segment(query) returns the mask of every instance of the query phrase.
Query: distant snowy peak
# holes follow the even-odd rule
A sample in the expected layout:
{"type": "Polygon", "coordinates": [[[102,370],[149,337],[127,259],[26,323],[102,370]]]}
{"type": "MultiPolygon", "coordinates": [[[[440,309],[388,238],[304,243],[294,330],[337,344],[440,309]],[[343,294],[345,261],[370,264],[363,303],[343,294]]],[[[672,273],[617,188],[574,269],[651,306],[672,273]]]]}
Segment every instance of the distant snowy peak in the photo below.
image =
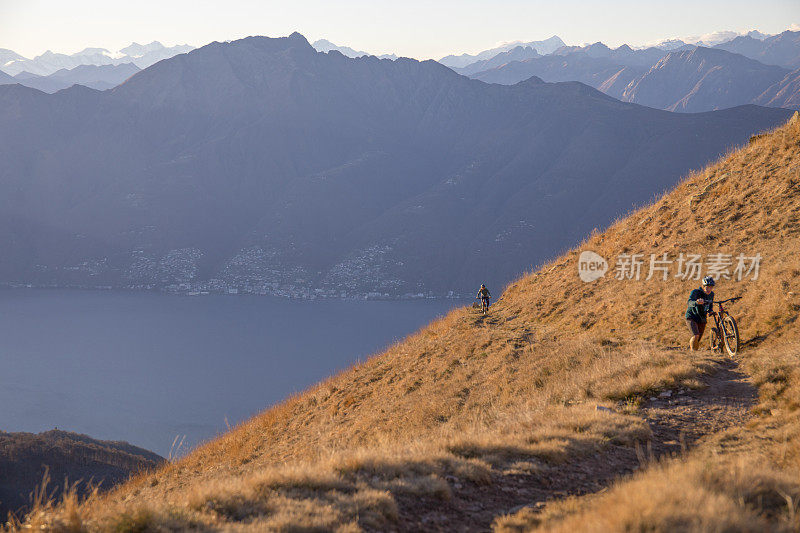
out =
{"type": "Polygon", "coordinates": [[[771,36],[757,30],[741,31],[722,30],[698,36],[665,39],[654,43],[649,43],[641,48],[653,47],[668,51],[675,50],[687,46],[697,46],[712,47],[729,42],[741,36],[747,36],[762,41],[771,36]]]}
{"type": "Polygon", "coordinates": [[[325,39],[320,39],[312,43],[312,47],[318,51],[326,53],[333,50],[337,51],[350,58],[358,58],[358,57],[375,55],[381,59],[389,59],[394,60],[398,57],[394,54],[385,54],[379,55],[373,54],[363,51],[358,51],[346,46],[339,46],[325,39]]]}
{"type": "Polygon", "coordinates": [[[451,68],[463,68],[478,61],[483,61],[491,59],[501,53],[505,53],[518,47],[527,48],[531,48],[536,51],[539,55],[547,55],[566,45],[559,37],[555,35],[547,39],[540,41],[532,41],[528,42],[518,41],[514,41],[502,44],[498,47],[483,51],[474,55],[467,54],[455,55],[451,55],[441,58],[438,62],[451,68]]]}
{"type": "Polygon", "coordinates": [[[131,63],[135,64],[139,69],[143,69],[163,59],[191,51],[194,47],[187,45],[179,45],[171,47],[166,47],[157,41],[145,45],[134,43],[122,49],[116,53],[111,53],[108,49],[96,47],[88,47],[74,54],[65,54],[54,52],[49,50],[32,59],[28,59],[10,50],[0,49],[0,69],[13,76],[25,72],[39,76],[48,76],[60,70],[69,70],[82,65],[117,65],[131,63]]]}
{"type": "Polygon", "coordinates": [[[167,48],[163,44],[158,41],[154,41],[145,45],[134,42],[130,45],[119,50],[119,52],[130,57],[137,58],[141,57],[149,53],[159,51],[167,48]]]}
{"type": "Polygon", "coordinates": [[[7,64],[11,63],[11,62],[25,59],[24,57],[9,49],[4,49],[0,48],[0,68],[7,64]]]}
{"type": "Polygon", "coordinates": [[[759,32],[761,31],[756,30],[752,30],[746,34],[746,36],[763,41],[764,40],[769,37],[770,37],[770,35],[759,32]]]}

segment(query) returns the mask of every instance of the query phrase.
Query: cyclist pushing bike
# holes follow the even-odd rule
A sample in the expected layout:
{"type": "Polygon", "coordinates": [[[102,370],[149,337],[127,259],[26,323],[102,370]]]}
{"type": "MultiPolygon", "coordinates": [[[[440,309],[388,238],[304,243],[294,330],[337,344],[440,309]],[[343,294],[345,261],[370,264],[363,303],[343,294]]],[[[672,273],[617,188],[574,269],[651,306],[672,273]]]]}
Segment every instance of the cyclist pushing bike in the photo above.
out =
{"type": "Polygon", "coordinates": [[[483,283],[481,286],[475,299],[480,299],[482,308],[484,314],[486,313],[489,307],[489,303],[491,296],[489,291],[483,283]]]}
{"type": "Polygon", "coordinates": [[[699,349],[700,343],[706,326],[708,314],[714,316],[713,305],[714,293],[712,288],[715,286],[715,281],[711,276],[707,276],[702,279],[701,287],[692,290],[689,296],[687,310],[685,314],[686,322],[692,334],[690,341],[690,350],[695,351],[699,349]]]}

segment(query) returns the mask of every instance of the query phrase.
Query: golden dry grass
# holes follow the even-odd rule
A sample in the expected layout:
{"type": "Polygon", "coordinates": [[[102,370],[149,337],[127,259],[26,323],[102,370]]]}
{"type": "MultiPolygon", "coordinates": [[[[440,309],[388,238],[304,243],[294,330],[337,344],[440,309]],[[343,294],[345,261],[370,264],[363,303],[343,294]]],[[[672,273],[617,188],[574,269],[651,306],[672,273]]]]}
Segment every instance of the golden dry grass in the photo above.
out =
{"type": "Polygon", "coordinates": [[[800,272],[797,258],[800,229],[800,121],[794,121],[688,177],[672,191],[534,273],[510,284],[486,320],[470,309],[458,309],[384,352],[270,409],[158,471],[139,476],[115,490],[82,503],[39,508],[31,520],[55,529],[128,531],[154,529],[342,530],[379,529],[396,521],[398,494],[448,499],[453,489],[447,477],[489,484],[492,473],[522,466],[557,465],[615,444],[630,445],[649,436],[647,424],[638,416],[595,410],[595,406],[628,399],[634,407],[638,399],[662,388],[699,386],[698,376],[715,366],[711,353],[691,354],[681,348],[689,338],[682,318],[687,294],[698,282],[679,280],[619,281],[611,275],[587,285],[577,277],[577,255],[588,248],[611,260],[621,253],[761,253],[761,274],[757,281],[719,283],[717,299],[740,294],[744,298],[732,309],[747,341],[744,364],[760,386],[759,416],[741,433],[735,459],[717,459],[718,454],[656,467],[590,501],[572,500],[540,517],[527,512],[498,520],[498,528],[589,528],[599,516],[594,505],[608,505],[607,529],[740,529],[790,526],[794,518],[747,503],[753,478],[725,474],[740,460],[792,498],[796,487],[770,469],[798,472],[797,426],[799,375],[796,358],[785,347],[797,335],[795,321],[800,311],[800,272]],[[663,507],[640,494],[664,486],[663,507]],[[620,509],[631,508],[628,519],[620,509]]]}

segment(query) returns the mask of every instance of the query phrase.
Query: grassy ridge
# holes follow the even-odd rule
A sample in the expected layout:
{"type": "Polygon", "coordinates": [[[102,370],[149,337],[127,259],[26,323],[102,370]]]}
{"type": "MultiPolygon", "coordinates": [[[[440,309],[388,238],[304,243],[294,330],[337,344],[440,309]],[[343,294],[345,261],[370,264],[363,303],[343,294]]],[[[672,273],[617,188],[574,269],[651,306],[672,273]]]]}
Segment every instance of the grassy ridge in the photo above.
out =
{"type": "MultiPolygon", "coordinates": [[[[796,120],[694,174],[653,203],[588,238],[581,246],[509,286],[486,319],[470,309],[458,309],[384,352],[260,414],[173,464],[136,478],[107,495],[38,509],[29,519],[29,525],[91,530],[152,528],[277,529],[311,528],[348,530],[399,528],[407,501],[447,501],[468,487],[491,484],[500,475],[518,470],[533,475],[600,453],[631,447],[649,438],[650,428],[636,413],[639,400],[663,388],[700,386],[697,377],[715,366],[711,353],[690,354],[682,348],[689,340],[682,317],[687,293],[698,282],[679,278],[620,281],[611,273],[590,285],[577,277],[577,257],[588,248],[612,261],[621,253],[697,253],[762,254],[759,280],[721,282],[716,297],[744,296],[734,309],[747,344],[745,365],[760,385],[760,418],[741,431],[752,450],[735,459],[763,466],[764,484],[792,496],[797,488],[773,469],[798,469],[797,439],[778,439],[785,427],[797,432],[798,369],[789,349],[797,335],[795,321],[800,311],[800,267],[797,261],[800,222],[800,121],[796,120]],[[754,437],[762,431],[775,431],[775,447],[754,437]],[[617,412],[597,411],[597,405],[618,406],[617,412]]],[[[738,497],[735,488],[753,485],[753,479],[722,470],[697,482],[705,464],[700,450],[688,460],[661,467],[672,476],[655,469],[591,501],[571,500],[540,515],[527,511],[497,520],[496,527],[510,529],[587,527],[598,514],[591,505],[636,507],[628,496],[666,478],[676,509],[689,498],[704,501],[681,486],[732,488],[725,504],[683,508],[701,521],[679,523],[720,530],[737,511],[748,521],[729,524],[786,525],[797,519],[766,498],[738,497]]],[[[625,513],[608,511],[607,529],[625,529],[630,524],[652,524],[657,531],[675,528],[666,511],[643,522],[614,520],[625,513]]]]}

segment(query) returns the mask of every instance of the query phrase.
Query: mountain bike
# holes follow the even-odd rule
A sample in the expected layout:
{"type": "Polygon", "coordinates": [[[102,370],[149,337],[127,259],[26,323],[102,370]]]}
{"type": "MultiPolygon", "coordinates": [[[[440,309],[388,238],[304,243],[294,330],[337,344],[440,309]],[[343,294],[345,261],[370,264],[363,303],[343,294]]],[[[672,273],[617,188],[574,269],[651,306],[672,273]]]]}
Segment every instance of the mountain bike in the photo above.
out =
{"type": "Polygon", "coordinates": [[[714,304],[719,306],[718,312],[713,315],[716,326],[712,328],[711,337],[711,350],[720,353],[723,343],[729,356],[732,357],[736,355],[740,345],[740,341],[737,323],[734,318],[730,315],[723,305],[728,302],[735,302],[742,297],[735,297],[724,300],[712,302],[712,310],[714,304]]]}
{"type": "Polygon", "coordinates": [[[485,315],[488,313],[489,303],[489,299],[487,298],[482,298],[476,297],[476,300],[480,300],[480,306],[482,314],[485,315]]]}

